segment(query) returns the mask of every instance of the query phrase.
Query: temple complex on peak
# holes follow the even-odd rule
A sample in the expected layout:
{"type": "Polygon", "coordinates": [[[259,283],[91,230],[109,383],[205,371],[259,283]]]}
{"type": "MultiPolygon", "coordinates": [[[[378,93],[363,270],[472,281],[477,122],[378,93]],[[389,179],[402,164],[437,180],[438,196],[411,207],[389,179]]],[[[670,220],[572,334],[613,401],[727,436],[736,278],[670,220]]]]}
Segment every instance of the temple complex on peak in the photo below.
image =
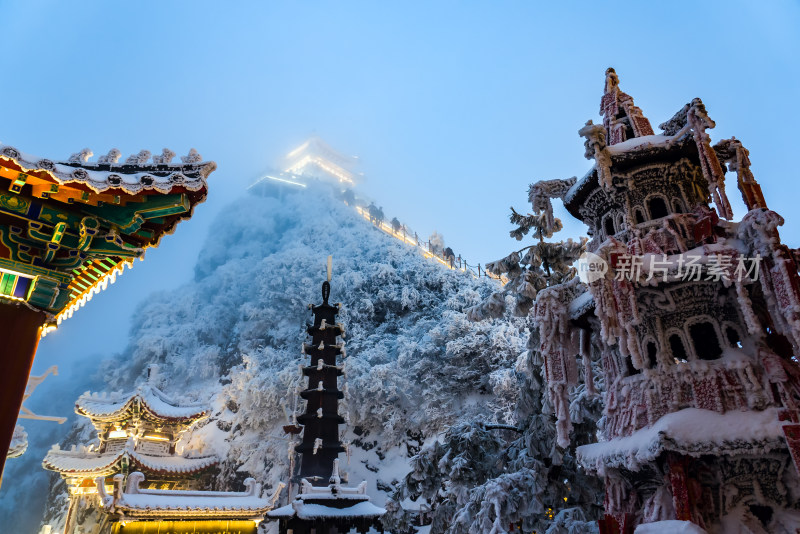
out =
{"type": "Polygon", "coordinates": [[[314,181],[331,184],[339,190],[345,190],[353,187],[360,181],[361,175],[354,170],[359,162],[358,157],[347,157],[334,150],[318,136],[312,136],[302,144],[291,151],[284,157],[279,170],[273,169],[267,172],[247,188],[269,196],[280,196],[286,191],[305,188],[314,181]]]}
{"type": "Polygon", "coordinates": [[[670,521],[691,522],[692,532],[717,531],[724,520],[727,529],[739,525],[748,532],[772,532],[788,518],[797,525],[800,481],[800,373],[795,356],[800,348],[800,277],[791,251],[781,243],[777,228],[784,220],[768,208],[749,168],[748,152],[737,139],[721,140],[712,146],[708,130],[714,126],[701,99],[694,99],[661,126],[662,134],[654,135],[648,120],[620,88],[616,72],[608,69],[601,103],[602,125],[587,124],[578,132],[585,138],[586,156],[595,163],[585,177],[532,186],[532,202],[551,210],[549,198],[561,198],[568,211],[589,226],[591,238],[586,247],[595,263],[607,266],[589,274],[585,285],[575,280],[539,292],[533,313],[539,327],[549,398],[556,415],[559,446],[569,445],[571,425],[568,390],[579,380],[574,353],[583,355],[586,390],[593,391],[591,360],[600,360],[604,382],[604,415],[601,442],[577,447],[578,462],[605,480],[605,517],[599,522],[602,534],[630,534],[640,525],[670,521]],[[748,213],[735,224],[725,189],[724,163],[735,173],[748,213]]]}
{"type": "MultiPolygon", "coordinates": [[[[307,388],[299,394],[306,402],[305,412],[291,425],[283,427],[292,438],[302,431],[302,442],[297,446],[291,441],[290,454],[300,453],[299,474],[290,473],[291,482],[299,481],[300,492],[293,496],[291,490],[297,484],[290,484],[289,504],[266,513],[268,518],[279,520],[280,534],[346,533],[353,529],[362,534],[374,527],[383,533],[380,518],[386,511],[371,503],[366,491],[367,483],[363,482],[356,487],[342,486],[344,476],[340,473],[338,455],[346,450],[339,437],[339,426],[346,421],[338,412],[339,400],[345,396],[338,388],[338,377],[343,375],[344,345],[344,327],[335,320],[341,306],[329,304],[330,282],[324,281],[322,287],[322,304],[309,306],[314,316],[313,323],[306,326],[311,343],[303,343],[302,353],[310,358],[309,365],[302,367],[302,374],[308,379],[307,388]],[[328,485],[314,485],[314,482],[326,480],[328,485]]],[[[330,257],[327,271],[330,280],[330,257]]]]}

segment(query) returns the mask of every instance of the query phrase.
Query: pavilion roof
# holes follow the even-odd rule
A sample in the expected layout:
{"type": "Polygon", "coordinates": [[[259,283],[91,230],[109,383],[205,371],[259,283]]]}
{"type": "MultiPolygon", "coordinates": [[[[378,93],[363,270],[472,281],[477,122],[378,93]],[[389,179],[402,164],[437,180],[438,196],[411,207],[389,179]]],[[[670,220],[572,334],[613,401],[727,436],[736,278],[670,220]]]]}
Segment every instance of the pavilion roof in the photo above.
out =
{"type": "Polygon", "coordinates": [[[150,455],[135,451],[131,439],[124,448],[114,452],[101,454],[96,452],[88,451],[84,448],[77,450],[62,450],[54,448],[49,451],[43,461],[43,467],[49,470],[56,471],[64,475],[83,476],[107,476],[114,473],[119,472],[119,466],[123,459],[127,459],[127,463],[149,473],[164,474],[194,474],[205,470],[219,462],[219,458],[215,455],[201,456],[197,457],[172,455],[150,455]]]}
{"type": "Polygon", "coordinates": [[[194,149],[178,163],[172,163],[174,153],[166,149],[151,159],[149,151],[142,151],[119,162],[120,153],[115,149],[95,162],[88,161],[93,153],[86,149],[61,162],[26,154],[12,146],[0,144],[0,185],[8,191],[0,197],[0,270],[13,278],[5,282],[14,291],[1,293],[0,297],[23,301],[51,315],[50,326],[55,326],[103,289],[138,258],[142,258],[146,248],[158,245],[164,235],[172,233],[179,222],[192,216],[194,207],[205,200],[207,193],[207,178],[216,167],[215,162],[204,162],[194,149]]]}
{"type": "Polygon", "coordinates": [[[112,394],[83,393],[76,401],[76,413],[89,417],[94,421],[117,421],[130,417],[137,408],[154,418],[169,422],[189,424],[208,415],[210,410],[206,404],[180,404],[151,384],[145,384],[130,392],[118,395],[112,394]]]}
{"type": "Polygon", "coordinates": [[[317,136],[313,136],[287,155],[284,172],[302,176],[323,176],[334,179],[339,183],[352,185],[358,180],[358,176],[353,172],[352,168],[358,162],[357,158],[347,157],[337,152],[317,136]]]}
{"type": "MultiPolygon", "coordinates": [[[[133,195],[150,192],[169,193],[177,190],[198,191],[207,188],[206,178],[216,167],[215,162],[203,162],[195,151],[181,158],[181,163],[163,162],[158,155],[149,164],[150,152],[143,151],[122,163],[108,161],[102,162],[90,162],[79,154],[67,162],[58,162],[24,153],[12,146],[0,144],[0,160],[16,170],[28,174],[24,183],[34,185],[34,190],[43,185],[57,184],[66,187],[47,197],[67,200],[70,193],[81,192],[88,190],[96,194],[85,200],[92,205],[103,198],[98,194],[105,193],[109,196],[122,193],[133,195]]],[[[80,201],[80,194],[75,194],[74,201],[80,201]]],[[[90,150],[82,156],[91,156],[90,150]]]]}
{"type": "Polygon", "coordinates": [[[144,489],[139,487],[145,476],[139,472],[135,472],[128,476],[127,486],[124,491],[115,492],[115,496],[107,493],[104,481],[99,481],[98,488],[105,509],[112,513],[122,513],[127,518],[147,518],[162,519],[179,518],[183,520],[224,517],[228,519],[247,519],[260,520],[271,505],[270,500],[260,497],[261,485],[251,478],[244,480],[245,492],[235,492],[167,490],[144,489]]]}

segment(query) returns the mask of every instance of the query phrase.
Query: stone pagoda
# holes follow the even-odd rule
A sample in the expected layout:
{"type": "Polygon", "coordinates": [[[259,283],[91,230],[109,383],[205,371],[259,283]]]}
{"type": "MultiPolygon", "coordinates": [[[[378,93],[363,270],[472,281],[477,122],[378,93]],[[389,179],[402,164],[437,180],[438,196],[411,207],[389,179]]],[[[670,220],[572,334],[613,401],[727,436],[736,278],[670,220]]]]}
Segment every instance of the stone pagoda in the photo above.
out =
{"type": "Polygon", "coordinates": [[[570,429],[569,388],[577,383],[579,372],[574,355],[583,355],[586,390],[593,391],[591,360],[600,361],[605,391],[600,442],[577,448],[578,462],[605,480],[605,517],[599,522],[602,534],[663,531],[710,532],[794,532],[800,524],[800,424],[800,370],[796,358],[800,345],[800,279],[792,251],[781,243],[777,228],[784,220],[768,208],[749,167],[748,152],[735,137],[712,144],[707,131],[715,126],[700,99],[692,100],[655,132],[632,98],[620,90],[617,74],[608,68],[601,105],[602,125],[588,123],[578,132],[585,138],[586,156],[595,163],[584,177],[531,187],[531,202],[548,210],[549,198],[561,197],[568,211],[588,225],[591,237],[582,264],[584,285],[575,280],[539,292],[533,314],[538,325],[550,400],[556,414],[559,445],[568,446],[570,429]],[[725,188],[725,168],[735,174],[748,212],[735,223],[725,188]]]}
{"type": "Polygon", "coordinates": [[[66,482],[70,498],[70,504],[64,534],[72,534],[77,514],[86,514],[85,510],[98,505],[98,491],[113,494],[115,485],[123,484],[130,473],[139,472],[143,475],[136,487],[147,477],[147,482],[140,485],[144,489],[173,490],[193,490],[198,476],[219,462],[217,455],[183,454],[177,446],[181,436],[195,424],[209,415],[208,406],[193,404],[179,404],[157,388],[152,377],[147,383],[126,394],[84,394],[76,401],[75,412],[90,420],[96,430],[99,444],[82,445],[71,450],[61,450],[56,444],[47,454],[43,461],[44,468],[58,472],[66,482]]]}
{"type": "MultiPolygon", "coordinates": [[[[310,307],[314,317],[313,323],[307,326],[310,343],[303,343],[303,353],[310,358],[309,365],[302,367],[302,374],[308,378],[307,388],[299,394],[306,402],[306,411],[297,418],[296,424],[284,427],[288,434],[302,433],[302,443],[293,449],[300,454],[299,474],[291,479],[300,481],[300,491],[290,504],[267,513],[267,518],[279,520],[281,534],[344,533],[354,529],[363,534],[373,527],[383,532],[379,519],[386,511],[369,502],[365,481],[356,487],[342,486],[343,478],[340,474],[338,455],[345,450],[339,438],[339,426],[346,421],[338,413],[338,403],[344,396],[338,387],[338,377],[343,375],[343,367],[339,361],[345,356],[344,342],[339,338],[345,336],[344,327],[335,320],[341,305],[329,304],[330,282],[324,281],[322,287],[322,304],[310,307]],[[327,485],[313,485],[318,481],[328,481],[327,485]]],[[[328,280],[330,280],[330,256],[328,262],[328,280]]]]}
{"type": "Polygon", "coordinates": [[[14,147],[0,144],[0,334],[3,339],[4,370],[0,378],[0,403],[4,408],[0,416],[0,473],[9,448],[39,338],[71,316],[97,293],[103,290],[137,258],[143,258],[146,248],[157,246],[164,235],[173,232],[180,221],[191,217],[195,206],[207,197],[207,177],[217,166],[212,162],[204,162],[195,150],[173,163],[175,153],[167,149],[155,156],[145,149],[122,160],[120,150],[113,149],[95,161],[88,161],[94,155],[88,148],[76,153],[63,162],[29,155],[14,147]]]}

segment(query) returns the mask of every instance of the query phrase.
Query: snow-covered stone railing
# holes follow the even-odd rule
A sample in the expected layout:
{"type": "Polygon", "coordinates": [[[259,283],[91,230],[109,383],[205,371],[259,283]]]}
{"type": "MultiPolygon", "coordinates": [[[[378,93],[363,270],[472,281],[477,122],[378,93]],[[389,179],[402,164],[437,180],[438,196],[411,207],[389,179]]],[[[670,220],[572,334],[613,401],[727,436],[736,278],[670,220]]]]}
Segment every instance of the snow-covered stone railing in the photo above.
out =
{"type": "Polygon", "coordinates": [[[293,517],[303,520],[312,520],[324,518],[361,519],[369,520],[383,516],[387,510],[376,506],[370,502],[370,498],[366,491],[368,482],[362,481],[358,486],[352,487],[342,486],[339,471],[339,462],[337,458],[334,462],[333,472],[328,486],[314,486],[306,479],[302,479],[300,492],[292,502],[280,508],[268,512],[267,516],[272,519],[289,519],[293,517]]]}

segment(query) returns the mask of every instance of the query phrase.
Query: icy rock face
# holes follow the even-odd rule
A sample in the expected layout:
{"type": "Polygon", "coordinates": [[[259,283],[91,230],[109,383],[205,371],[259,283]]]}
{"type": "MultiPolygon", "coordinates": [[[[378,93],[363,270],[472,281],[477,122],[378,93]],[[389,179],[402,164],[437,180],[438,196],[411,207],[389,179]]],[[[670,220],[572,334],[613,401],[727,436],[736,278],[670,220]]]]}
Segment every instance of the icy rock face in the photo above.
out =
{"type": "MultiPolygon", "coordinates": [[[[478,323],[468,321],[463,310],[489,297],[498,283],[443,268],[374,228],[327,191],[310,189],[278,199],[250,196],[239,200],[218,218],[197,263],[195,282],[175,290],[146,298],[134,322],[129,347],[117,358],[105,364],[106,390],[129,389],[142,379],[142,372],[150,363],[159,363],[163,391],[182,401],[212,401],[215,411],[182,443],[187,450],[216,451],[224,460],[213,489],[237,490],[246,476],[255,477],[269,494],[286,477],[289,463],[288,441],[281,428],[293,408],[295,389],[301,376],[297,366],[308,361],[301,353],[305,322],[312,318],[306,304],[320,302],[327,254],[333,254],[332,301],[343,303],[339,318],[346,328],[345,376],[339,382],[346,395],[339,410],[349,423],[341,427],[351,453],[340,458],[351,483],[367,480],[377,506],[410,469],[408,459],[450,425],[465,419],[505,422],[519,392],[502,386],[496,377],[512,370],[519,354],[525,350],[526,331],[521,320],[508,318],[478,323]]],[[[298,414],[305,406],[298,398],[298,414]]]]}

